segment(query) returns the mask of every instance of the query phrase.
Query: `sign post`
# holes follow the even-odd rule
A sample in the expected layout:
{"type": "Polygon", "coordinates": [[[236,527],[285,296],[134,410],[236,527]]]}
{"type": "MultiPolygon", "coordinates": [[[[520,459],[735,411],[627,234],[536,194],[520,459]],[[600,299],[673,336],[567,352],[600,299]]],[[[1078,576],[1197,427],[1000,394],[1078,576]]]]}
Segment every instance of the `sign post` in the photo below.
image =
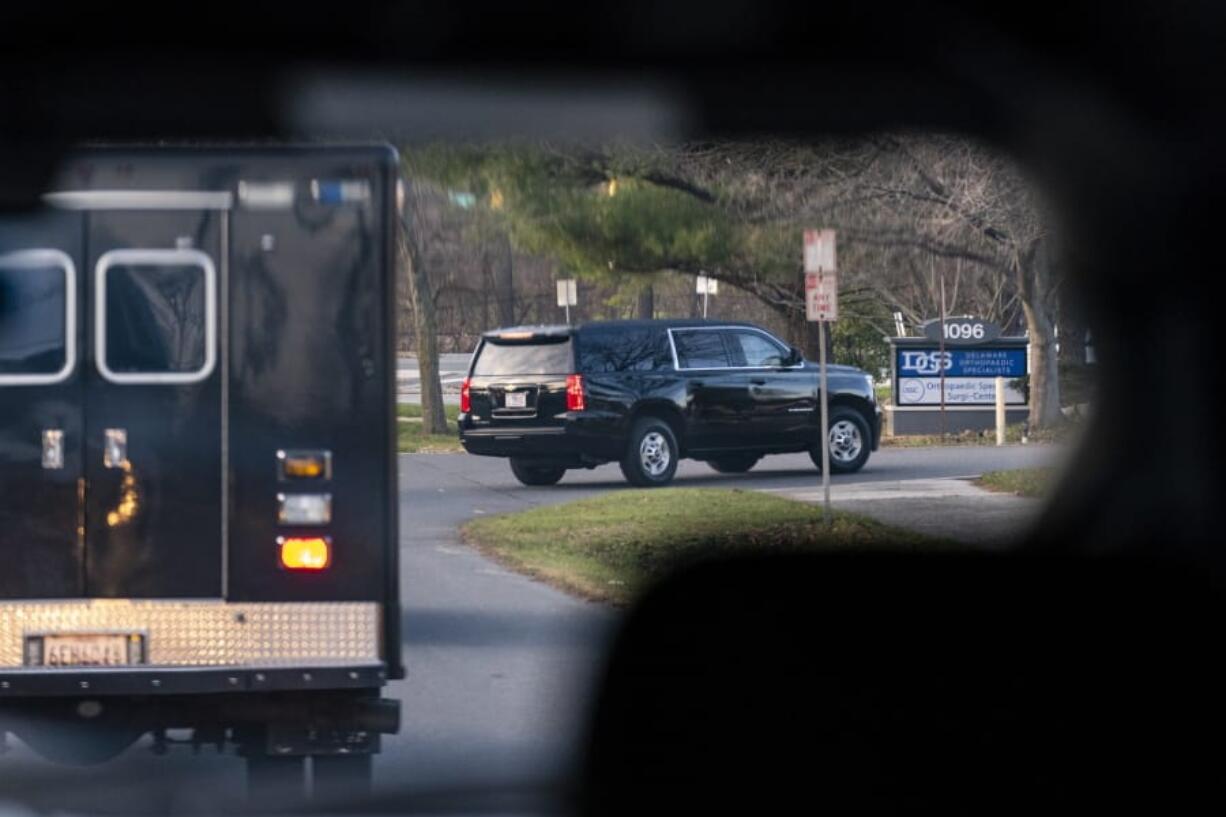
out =
{"type": "Polygon", "coordinates": [[[708,296],[718,294],[718,280],[704,275],[699,275],[696,277],[697,287],[697,292],[703,295],[703,318],[706,319],[708,314],[708,296]]]}
{"type": "Polygon", "coordinates": [[[945,359],[945,339],[947,334],[945,288],[944,275],[942,271],[940,282],[940,323],[939,350],[941,363],[940,374],[940,426],[941,444],[945,443],[947,427],[945,410],[946,406],[946,389],[945,376],[946,370],[945,359]]]}
{"type": "Polygon", "coordinates": [[[569,307],[577,305],[577,292],[576,279],[571,279],[562,279],[557,281],[557,305],[565,307],[566,323],[570,325],[570,320],[569,307]]]}
{"type": "Polygon", "coordinates": [[[804,259],[806,319],[818,323],[820,384],[819,389],[820,419],[820,439],[825,523],[828,528],[833,524],[830,495],[829,418],[827,375],[826,323],[837,320],[838,302],[835,238],[835,231],[830,229],[804,231],[804,259]]]}

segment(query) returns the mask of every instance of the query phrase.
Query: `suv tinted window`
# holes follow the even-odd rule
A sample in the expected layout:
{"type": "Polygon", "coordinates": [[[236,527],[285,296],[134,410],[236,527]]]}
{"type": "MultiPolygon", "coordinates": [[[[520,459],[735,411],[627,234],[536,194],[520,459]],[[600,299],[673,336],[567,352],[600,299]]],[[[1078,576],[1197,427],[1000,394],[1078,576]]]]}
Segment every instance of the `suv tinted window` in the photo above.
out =
{"type": "Polygon", "coordinates": [[[720,368],[730,366],[730,361],[723,340],[721,332],[708,330],[675,330],[673,334],[679,365],[683,368],[720,368]]]}
{"type": "Polygon", "coordinates": [[[635,371],[657,371],[672,368],[672,359],[663,330],[649,328],[603,328],[583,329],[578,339],[579,371],[585,373],[609,373],[635,371]]]}
{"type": "Polygon", "coordinates": [[[473,376],[572,374],[572,344],[570,338],[563,338],[531,343],[500,343],[488,339],[483,343],[473,368],[473,376]]]}
{"type": "Polygon", "coordinates": [[[67,278],[63,268],[54,264],[30,264],[10,262],[11,257],[0,258],[0,377],[7,375],[54,375],[65,367],[67,358],[66,343],[67,339],[66,322],[67,278]]]}
{"type": "Polygon", "coordinates": [[[747,330],[729,330],[728,335],[732,342],[731,346],[734,354],[734,365],[753,367],[777,367],[783,365],[788,353],[785,349],[761,333],[747,330]]]}

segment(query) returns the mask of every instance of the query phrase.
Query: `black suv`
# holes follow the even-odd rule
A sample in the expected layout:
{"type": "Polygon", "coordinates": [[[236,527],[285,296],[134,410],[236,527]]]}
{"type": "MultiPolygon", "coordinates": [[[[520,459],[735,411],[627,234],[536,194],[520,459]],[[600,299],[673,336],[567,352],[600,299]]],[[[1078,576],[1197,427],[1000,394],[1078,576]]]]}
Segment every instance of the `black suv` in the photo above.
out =
{"type": "MultiPolygon", "coordinates": [[[[460,439],[468,453],[509,458],[513,474],[526,485],[551,485],[560,480],[566,470],[618,461],[627,480],[638,487],[670,483],[681,456],[708,462],[717,472],[747,472],[765,454],[808,451],[820,469],[819,367],[763,329],[746,323],[695,320],[602,322],[573,326],[517,327],[486,332],[477,348],[461,390],[460,439]]],[[[830,393],[830,464],[834,474],[860,470],[880,441],[880,413],[870,376],[856,368],[831,364],[827,370],[830,393]]]]}

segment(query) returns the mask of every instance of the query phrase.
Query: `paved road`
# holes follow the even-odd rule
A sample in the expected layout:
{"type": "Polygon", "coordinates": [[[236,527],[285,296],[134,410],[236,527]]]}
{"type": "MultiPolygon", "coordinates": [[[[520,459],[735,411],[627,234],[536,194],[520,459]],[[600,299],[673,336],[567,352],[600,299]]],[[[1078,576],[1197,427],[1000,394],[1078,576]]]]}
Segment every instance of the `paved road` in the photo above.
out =
{"type": "MultiPolygon", "coordinates": [[[[472,516],[565,501],[626,487],[616,466],[570,473],[557,487],[532,489],[517,484],[503,461],[458,455],[405,455],[400,458],[402,534],[401,539],[405,642],[410,678],[391,685],[389,693],[405,702],[403,733],[387,740],[376,764],[377,784],[425,791],[497,786],[502,783],[556,779],[579,759],[579,733],[608,635],[616,620],[607,609],[570,598],[542,584],[505,571],[456,542],[455,526],[472,516]]],[[[14,781],[43,794],[43,801],[65,810],[96,808],[108,791],[122,811],[153,809],[200,813],[202,800],[238,795],[244,786],[241,763],[231,756],[193,755],[182,749],[157,759],[143,743],[112,765],[80,772],[48,767],[20,746],[0,762],[0,802],[14,781]]],[[[1051,448],[1031,447],[882,450],[862,473],[834,479],[839,505],[874,512],[918,502],[938,519],[947,519],[981,498],[975,490],[949,479],[1051,461],[1059,454],[1051,448]]],[[[682,464],[678,485],[754,488],[815,500],[819,480],[806,456],[769,457],[748,475],[724,476],[699,463],[682,464]]],[[[1016,529],[1033,513],[1034,503],[1023,503],[1022,512],[1006,514],[1006,524],[1016,529]]]]}
{"type": "MultiPolygon", "coordinates": [[[[445,403],[458,404],[460,385],[467,372],[471,355],[467,353],[459,354],[440,354],[440,377],[445,403]]],[[[417,358],[413,356],[400,356],[397,361],[397,396],[400,403],[415,404],[420,403],[420,375],[417,358]]]]}

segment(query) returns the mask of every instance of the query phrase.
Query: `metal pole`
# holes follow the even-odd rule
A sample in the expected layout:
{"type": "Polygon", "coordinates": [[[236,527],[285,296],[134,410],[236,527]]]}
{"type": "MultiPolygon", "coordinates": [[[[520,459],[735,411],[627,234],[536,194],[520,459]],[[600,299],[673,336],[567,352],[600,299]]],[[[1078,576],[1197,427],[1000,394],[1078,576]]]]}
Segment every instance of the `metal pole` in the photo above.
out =
{"type": "Polygon", "coordinates": [[[945,406],[945,354],[946,308],[944,275],[942,270],[940,278],[940,316],[941,330],[939,339],[940,393],[940,433],[943,444],[947,433],[945,406]]]}
{"type": "Polygon", "coordinates": [[[566,324],[570,326],[569,303],[568,299],[565,305],[565,316],[566,324]]]}
{"type": "Polygon", "coordinates": [[[1002,447],[1005,443],[1006,415],[1005,404],[1005,378],[998,376],[995,380],[995,411],[996,433],[996,445],[1002,447]]]}
{"type": "Polygon", "coordinates": [[[819,336],[820,398],[820,428],[821,448],[822,478],[824,501],[824,517],[827,528],[831,527],[833,522],[830,494],[829,429],[827,390],[827,359],[825,321],[818,322],[819,336]]]}
{"type": "Polygon", "coordinates": [[[709,277],[704,285],[703,296],[703,318],[706,319],[708,314],[708,303],[710,283],[709,277]]]}

